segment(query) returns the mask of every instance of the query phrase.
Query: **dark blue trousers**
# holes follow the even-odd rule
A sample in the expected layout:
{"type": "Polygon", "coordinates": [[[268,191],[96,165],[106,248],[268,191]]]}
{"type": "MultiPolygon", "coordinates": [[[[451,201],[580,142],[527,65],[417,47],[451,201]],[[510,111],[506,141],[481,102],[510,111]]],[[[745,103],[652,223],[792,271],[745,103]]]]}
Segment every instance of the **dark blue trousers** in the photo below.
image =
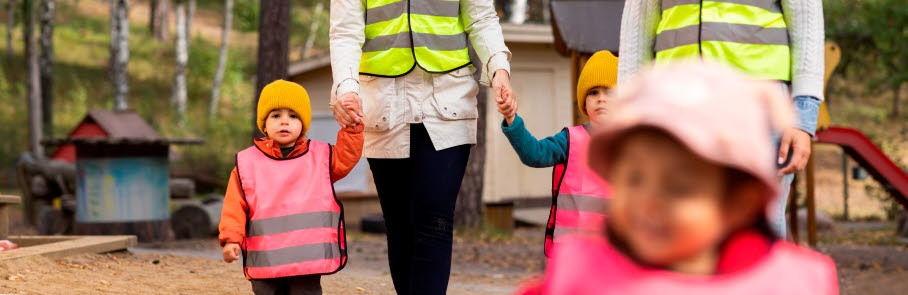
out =
{"type": "Polygon", "coordinates": [[[410,141],[411,146],[410,159],[368,159],[378,192],[387,230],[389,264],[393,282],[398,294],[445,294],[450,274],[453,237],[453,219],[456,200],[466,168],[471,146],[463,145],[436,151],[423,124],[412,124],[411,128],[410,141]]]}

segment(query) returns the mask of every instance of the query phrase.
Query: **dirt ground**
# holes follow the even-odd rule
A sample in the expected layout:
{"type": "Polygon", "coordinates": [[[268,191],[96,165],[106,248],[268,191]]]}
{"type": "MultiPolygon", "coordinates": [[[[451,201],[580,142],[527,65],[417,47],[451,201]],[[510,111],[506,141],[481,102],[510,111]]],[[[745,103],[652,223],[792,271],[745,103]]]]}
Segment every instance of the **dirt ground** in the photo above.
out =
{"type": "MultiPolygon", "coordinates": [[[[104,254],[85,254],[55,259],[36,257],[0,263],[0,294],[251,294],[250,284],[244,279],[240,263],[228,264],[220,261],[220,249],[215,238],[141,244],[126,251],[104,254]]],[[[493,235],[482,233],[459,233],[456,237],[449,294],[510,294],[523,281],[544,269],[541,244],[542,231],[535,229],[523,229],[510,236],[493,235]]],[[[322,283],[325,294],[394,294],[386,258],[386,242],[383,235],[348,232],[349,261],[345,269],[334,275],[324,277],[322,283]]],[[[12,213],[11,234],[35,234],[34,228],[23,224],[21,212],[12,213]]]]}
{"type": "MultiPolygon", "coordinates": [[[[220,250],[214,238],[151,244],[141,244],[126,251],[104,254],[86,254],[54,259],[38,257],[0,263],[0,294],[250,294],[250,284],[244,280],[240,263],[227,264],[219,260],[220,250]]],[[[905,241],[892,236],[893,225],[888,223],[840,223],[834,229],[820,232],[821,244],[817,250],[831,256],[837,264],[842,294],[903,294],[908,288],[908,247],[905,241]]],[[[542,271],[545,263],[541,253],[540,238],[543,230],[536,228],[519,228],[512,237],[479,233],[458,233],[455,242],[454,259],[449,294],[511,294],[520,283],[542,271]]],[[[383,236],[353,232],[349,236],[350,260],[346,268],[337,274],[322,278],[325,294],[394,294],[387,265],[386,244],[383,236]]]]}

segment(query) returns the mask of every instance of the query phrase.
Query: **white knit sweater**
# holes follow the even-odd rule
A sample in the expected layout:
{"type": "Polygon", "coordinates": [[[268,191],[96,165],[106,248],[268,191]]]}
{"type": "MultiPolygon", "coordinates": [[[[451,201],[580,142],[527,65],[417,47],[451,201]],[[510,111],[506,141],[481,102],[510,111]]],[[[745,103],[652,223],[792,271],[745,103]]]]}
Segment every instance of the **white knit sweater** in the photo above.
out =
{"type": "MultiPolygon", "coordinates": [[[[783,14],[788,27],[792,60],[791,66],[792,76],[791,93],[793,97],[802,96],[812,96],[822,100],[823,96],[824,54],[824,25],[822,0],[781,0],[783,14]]],[[[654,48],[657,27],[661,17],[661,0],[627,0],[625,4],[622,19],[619,52],[619,82],[627,79],[653,60],[655,55],[654,48]]]]}

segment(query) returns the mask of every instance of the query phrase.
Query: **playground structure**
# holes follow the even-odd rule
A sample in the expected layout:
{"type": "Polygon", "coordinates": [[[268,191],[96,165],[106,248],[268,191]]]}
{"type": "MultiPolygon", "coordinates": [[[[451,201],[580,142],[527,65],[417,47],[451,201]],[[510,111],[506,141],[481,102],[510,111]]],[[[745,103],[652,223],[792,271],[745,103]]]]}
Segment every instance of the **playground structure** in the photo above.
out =
{"type": "MultiPolygon", "coordinates": [[[[137,235],[140,241],[168,240],[174,238],[170,223],[171,193],[168,164],[170,144],[199,144],[202,140],[190,139],[166,139],[157,134],[148,123],[132,111],[91,110],[66,138],[44,140],[43,144],[60,146],[49,159],[39,155],[23,154],[17,166],[17,177],[24,199],[26,221],[38,227],[39,234],[46,235],[74,234],[81,235],[137,235]]],[[[194,193],[189,189],[185,197],[192,197],[194,193]]]]}
{"type": "MultiPolygon", "coordinates": [[[[846,154],[856,161],[862,168],[866,169],[873,178],[882,185],[892,198],[901,204],[904,210],[908,210],[908,173],[897,165],[888,157],[868,138],[858,130],[840,126],[831,126],[831,118],[824,102],[821,106],[815,140],[819,144],[832,144],[840,146],[846,154]]],[[[805,171],[806,184],[807,226],[807,240],[809,245],[813,246],[817,244],[815,172],[815,162],[812,152],[805,171]]],[[[828,81],[838,64],[841,57],[841,50],[835,43],[827,42],[825,53],[825,67],[826,71],[824,85],[828,85],[828,81]]],[[[797,210],[797,181],[794,181],[790,193],[788,219],[792,237],[795,241],[799,241],[797,210]]]]}

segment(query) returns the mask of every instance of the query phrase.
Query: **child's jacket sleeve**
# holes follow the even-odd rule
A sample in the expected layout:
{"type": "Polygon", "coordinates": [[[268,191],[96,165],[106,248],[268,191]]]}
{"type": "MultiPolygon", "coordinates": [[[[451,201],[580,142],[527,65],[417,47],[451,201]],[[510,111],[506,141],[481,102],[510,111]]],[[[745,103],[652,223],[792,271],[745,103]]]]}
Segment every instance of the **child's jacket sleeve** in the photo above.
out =
{"type": "Polygon", "coordinates": [[[567,131],[563,130],[557,134],[540,140],[538,140],[526,129],[523,121],[520,116],[516,116],[514,120],[510,126],[506,126],[506,121],[503,122],[501,126],[503,132],[518,155],[522,163],[528,166],[536,168],[550,167],[567,162],[568,144],[567,131]]]}
{"type": "Polygon", "coordinates": [[[220,222],[218,227],[219,231],[219,241],[222,247],[226,243],[241,243],[245,235],[245,230],[248,210],[248,206],[243,195],[242,189],[240,186],[236,168],[234,168],[230,176],[223,204],[220,222]]]}
{"type": "Polygon", "coordinates": [[[354,127],[346,127],[338,131],[337,138],[337,142],[333,149],[331,164],[332,164],[331,177],[333,183],[347,176],[354,167],[359,161],[362,156],[362,152],[364,140],[363,129],[365,125],[360,124],[354,127]]]}

